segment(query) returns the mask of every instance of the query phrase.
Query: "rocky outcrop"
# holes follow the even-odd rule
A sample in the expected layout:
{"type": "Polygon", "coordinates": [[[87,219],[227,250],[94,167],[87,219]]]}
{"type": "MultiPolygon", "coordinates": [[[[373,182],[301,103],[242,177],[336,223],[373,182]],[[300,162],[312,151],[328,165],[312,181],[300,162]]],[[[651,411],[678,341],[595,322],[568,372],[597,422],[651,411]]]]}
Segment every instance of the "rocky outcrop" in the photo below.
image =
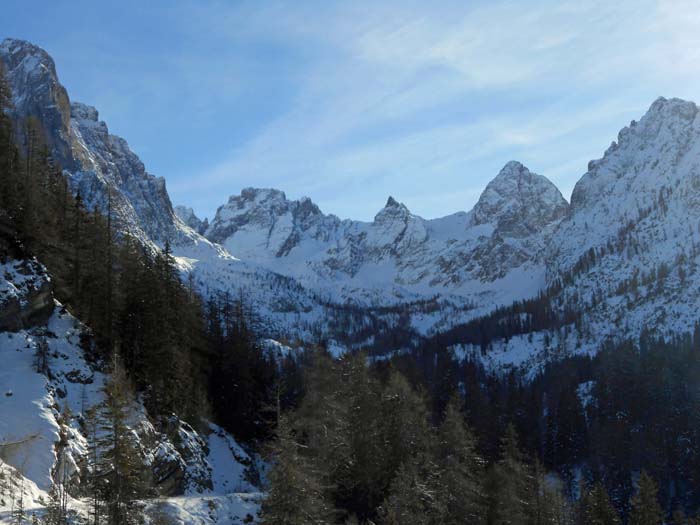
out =
{"type": "Polygon", "coordinates": [[[5,331],[13,332],[39,325],[44,324],[53,312],[54,304],[51,282],[44,268],[34,260],[20,260],[8,259],[0,263],[0,332],[5,331]]]}
{"type": "Polygon", "coordinates": [[[236,248],[236,256],[245,258],[252,257],[256,253],[261,257],[281,258],[286,256],[305,239],[314,239],[324,242],[329,241],[341,225],[341,221],[337,217],[324,215],[310,199],[306,198],[296,201],[287,199],[284,192],[273,189],[246,188],[241,191],[240,195],[230,197],[227,204],[220,207],[205,233],[207,238],[228,248],[236,248]]]}
{"type": "Polygon", "coordinates": [[[110,134],[106,124],[99,120],[98,111],[93,107],[74,102],[71,106],[71,126],[72,150],[80,162],[79,168],[71,172],[70,178],[75,193],[80,193],[87,206],[106,211],[108,195],[112,198],[112,208],[121,223],[121,228],[135,233],[138,237],[162,243],[169,238],[173,243],[181,236],[167,191],[164,178],[148,174],[141,160],[132,152],[124,139],[110,134]]]}
{"type": "Polygon", "coordinates": [[[192,208],[180,205],[174,207],[175,215],[186,225],[201,235],[205,233],[209,226],[208,219],[201,220],[197,216],[192,208]]]}
{"type": "Polygon", "coordinates": [[[0,44],[0,59],[3,63],[5,71],[13,96],[13,106],[11,114],[16,123],[17,143],[23,145],[25,137],[24,131],[27,118],[33,117],[43,130],[45,139],[55,159],[65,168],[70,170],[77,167],[70,145],[70,131],[71,109],[67,92],[58,80],[53,59],[42,48],[25,41],[5,38],[0,44]]]}

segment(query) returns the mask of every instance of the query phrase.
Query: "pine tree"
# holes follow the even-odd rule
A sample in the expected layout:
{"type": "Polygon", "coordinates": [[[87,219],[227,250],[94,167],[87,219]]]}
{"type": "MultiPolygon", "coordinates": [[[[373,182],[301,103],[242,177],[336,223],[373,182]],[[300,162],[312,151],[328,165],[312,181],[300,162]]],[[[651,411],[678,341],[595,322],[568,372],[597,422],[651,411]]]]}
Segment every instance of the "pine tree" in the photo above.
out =
{"type": "Polygon", "coordinates": [[[540,463],[536,461],[534,466],[533,479],[534,484],[533,489],[532,511],[529,522],[530,525],[572,525],[574,518],[573,512],[558,480],[546,479],[544,469],[540,463]]]}
{"type": "Polygon", "coordinates": [[[638,489],[631,502],[631,510],[629,520],[629,525],[660,525],[663,521],[663,512],[659,504],[657,495],[658,491],[654,480],[643,470],[638,481],[638,489]]]}
{"type": "Polygon", "coordinates": [[[107,381],[103,389],[105,398],[98,411],[97,448],[96,452],[98,475],[102,480],[101,489],[105,501],[106,521],[107,525],[132,525],[140,522],[142,510],[138,500],[146,494],[146,484],[144,463],[140,453],[137,438],[127,424],[133,412],[134,404],[132,388],[115,354],[111,376],[107,381]]]}
{"type": "MultiPolygon", "coordinates": [[[[426,525],[442,523],[449,523],[442,520],[442,517],[448,515],[447,509],[441,506],[439,474],[437,466],[424,457],[413,457],[407,459],[400,467],[393,481],[387,498],[380,508],[380,515],[384,524],[389,525],[426,525]]],[[[468,523],[463,521],[457,521],[453,523],[468,523]]]]}
{"type": "Polygon", "coordinates": [[[286,417],[282,416],[278,428],[278,437],[274,446],[272,464],[268,477],[269,484],[268,493],[262,504],[262,523],[269,525],[295,525],[299,524],[320,525],[332,522],[333,515],[331,506],[325,499],[317,471],[314,467],[312,458],[305,457],[305,445],[298,442],[286,417]]]}
{"type": "Polygon", "coordinates": [[[103,523],[104,505],[104,498],[105,494],[104,487],[107,478],[103,476],[98,435],[100,427],[99,417],[99,406],[87,408],[84,412],[83,423],[83,432],[86,437],[88,442],[87,467],[85,471],[86,476],[83,481],[87,496],[89,496],[88,515],[90,525],[98,525],[103,523]]]}
{"type": "Polygon", "coordinates": [[[490,474],[488,484],[488,490],[490,502],[489,509],[488,523],[501,525],[522,523],[532,514],[532,476],[519,447],[519,441],[515,427],[511,424],[507,428],[501,442],[501,458],[493,467],[490,474]]]}
{"type": "MultiPolygon", "coordinates": [[[[273,387],[277,373],[277,365],[270,359],[266,357],[256,341],[242,303],[232,303],[228,297],[223,297],[215,309],[220,317],[220,326],[215,328],[211,335],[215,353],[210,385],[210,393],[215,413],[222,426],[242,440],[258,440],[268,438],[274,425],[275,415],[275,394],[273,387]]],[[[215,323],[214,319],[209,318],[209,325],[215,323]]],[[[213,312],[210,303],[210,317],[213,312]]]]}
{"type": "Polygon", "coordinates": [[[438,431],[437,459],[439,467],[442,471],[441,482],[441,489],[438,496],[443,502],[442,507],[445,512],[443,523],[448,524],[471,523],[476,524],[484,522],[486,511],[486,500],[483,487],[484,463],[476,451],[476,442],[459,409],[459,400],[453,398],[447,405],[444,419],[438,431]]]}
{"type": "Polygon", "coordinates": [[[14,487],[18,489],[19,493],[18,495],[12,494],[12,506],[10,514],[11,521],[10,522],[11,525],[23,525],[26,521],[27,516],[25,511],[24,498],[25,494],[24,485],[24,476],[19,471],[14,470],[12,474],[14,487]]]}
{"type": "Polygon", "coordinates": [[[579,502],[578,523],[581,525],[616,525],[620,523],[620,519],[619,515],[612,504],[605,488],[599,481],[589,489],[588,488],[579,502]]]}

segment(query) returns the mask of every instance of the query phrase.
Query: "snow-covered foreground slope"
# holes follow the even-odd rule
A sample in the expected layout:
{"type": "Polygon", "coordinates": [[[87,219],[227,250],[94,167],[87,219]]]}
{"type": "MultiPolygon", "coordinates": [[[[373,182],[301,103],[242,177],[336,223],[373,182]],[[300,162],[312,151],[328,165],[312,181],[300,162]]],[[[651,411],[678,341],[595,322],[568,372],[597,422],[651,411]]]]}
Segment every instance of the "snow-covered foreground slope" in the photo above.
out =
{"type": "MultiPolygon", "coordinates": [[[[80,341],[87,329],[57,302],[46,320],[26,322],[16,331],[0,330],[0,480],[0,523],[10,523],[10,514],[22,494],[23,505],[29,514],[43,512],[48,501],[48,492],[60,460],[68,477],[72,495],[71,508],[79,514],[85,512],[80,497],[81,475],[86,467],[87,441],[82,431],[81,421],[86,411],[103,400],[101,390],[107,377],[94,365],[87,363],[80,341]],[[47,359],[46,367],[40,374],[37,356],[40,348],[45,348],[47,359]],[[66,446],[58,447],[62,439],[66,446]]],[[[153,471],[157,489],[164,494],[163,498],[149,503],[150,508],[160,507],[173,518],[167,523],[235,524],[249,521],[256,513],[260,496],[259,489],[251,484],[247,471],[255,462],[224,430],[212,425],[207,433],[199,434],[186,424],[176,420],[171,421],[168,435],[157,430],[140,407],[131,425],[139,436],[143,458],[153,471]],[[176,442],[167,436],[178,435],[176,442]]],[[[33,309],[36,290],[50,290],[50,280],[42,266],[35,261],[19,261],[8,259],[0,268],[0,312],[15,305],[6,296],[19,299],[20,309],[33,309]]]]}

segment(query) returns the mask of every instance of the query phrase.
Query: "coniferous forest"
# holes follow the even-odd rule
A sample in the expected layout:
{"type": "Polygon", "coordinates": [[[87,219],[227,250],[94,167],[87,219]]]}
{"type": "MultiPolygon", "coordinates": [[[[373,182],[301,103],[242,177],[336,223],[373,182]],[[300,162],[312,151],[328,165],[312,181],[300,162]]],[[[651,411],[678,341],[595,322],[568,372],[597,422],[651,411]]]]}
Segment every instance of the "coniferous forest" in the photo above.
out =
{"type": "MultiPolygon", "coordinates": [[[[569,357],[549,363],[532,375],[517,370],[489,371],[476,359],[458,360],[447,348],[456,341],[478,345],[485,354],[493,340],[578,321],[573,309],[554,316],[546,294],[461,325],[438,337],[422,339],[412,350],[384,358],[377,346],[333,357],[322,338],[294,354],[278,358],[263,349],[249,297],[213,293],[206,297],[183,279],[167,240],[160,249],[145,245],[121,230],[108,193],[106,213],[86,207],[49,151],[42,124],[30,118],[18,125],[8,117],[13,98],[0,69],[0,245],[2,258],[37,258],[51,275],[56,299],[87,326],[81,344],[89,362],[108,374],[103,402],[78,417],[88,442],[87,463],[79,494],[89,502],[88,524],[143,524],[146,499],[157,496],[155,474],[147,470],[130,424],[140,399],[154,425],[164,430],[175,415],[197,430],[213,420],[266,462],[260,522],[271,525],[334,524],[437,525],[441,524],[608,525],[693,524],[700,513],[700,326],[692,333],[664,339],[645,332],[638,339],[606,344],[596,355],[569,357]]],[[[65,483],[57,480],[44,522],[51,525],[70,524],[65,483]]],[[[46,356],[37,355],[37,371],[46,374],[46,356]]],[[[16,523],[24,523],[23,510],[18,506],[16,523]]]]}

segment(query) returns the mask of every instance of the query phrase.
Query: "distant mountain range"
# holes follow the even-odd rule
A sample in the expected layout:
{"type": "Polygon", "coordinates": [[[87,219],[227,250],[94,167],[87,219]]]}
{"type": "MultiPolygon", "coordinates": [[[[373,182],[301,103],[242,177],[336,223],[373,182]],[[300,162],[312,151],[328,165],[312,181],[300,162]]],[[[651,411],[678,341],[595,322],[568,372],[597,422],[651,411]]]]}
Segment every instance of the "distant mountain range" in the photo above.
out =
{"type": "MultiPolygon", "coordinates": [[[[72,101],[58,79],[54,62],[44,50],[28,42],[6,39],[0,46],[0,52],[14,96],[14,119],[37,118],[53,153],[87,206],[105,211],[109,194],[121,233],[131,235],[156,250],[169,241],[183,272],[190,273],[202,292],[243,294],[258,313],[264,335],[308,341],[323,336],[341,348],[371,346],[376,339],[360,337],[368,323],[381,333],[399,329],[406,334],[402,346],[430,337],[526,299],[545,296],[551,312],[577,311],[577,330],[552,329],[550,340],[564,353],[594,352],[604,339],[638,335],[643,329],[669,334],[693,329],[700,303],[700,278],[697,247],[700,242],[700,121],[695,103],[660,97],[640,120],[625,127],[601,159],[592,161],[574,189],[570,204],[548,179],[511,160],[487,186],[472,210],[429,220],[417,216],[391,197],[371,222],[344,220],[323,212],[310,199],[290,200],[280,190],[247,188],[229,198],[210,221],[199,219],[190,208],[171,205],[164,179],[151,175],[123,139],[110,134],[95,108],[72,101]],[[351,310],[357,319],[349,327],[339,328],[338,318],[351,310]]],[[[525,336],[491,341],[492,353],[484,359],[494,366],[541,366],[539,342],[525,336]]],[[[471,347],[454,340],[455,348],[467,353],[471,347]]],[[[398,351],[402,348],[373,348],[377,351],[398,351]]]]}

